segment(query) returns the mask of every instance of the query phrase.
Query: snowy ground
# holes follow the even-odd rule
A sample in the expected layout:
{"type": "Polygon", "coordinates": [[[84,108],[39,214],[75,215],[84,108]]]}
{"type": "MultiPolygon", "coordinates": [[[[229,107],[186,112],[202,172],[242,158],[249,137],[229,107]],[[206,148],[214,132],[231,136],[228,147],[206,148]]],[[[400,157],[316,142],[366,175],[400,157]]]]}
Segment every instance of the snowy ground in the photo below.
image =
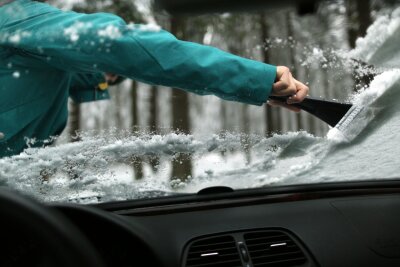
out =
{"type": "Polygon", "coordinates": [[[395,106],[400,97],[400,53],[398,48],[400,32],[400,7],[392,15],[380,18],[370,28],[366,37],[357,41],[357,48],[349,53],[341,56],[346,59],[357,58],[375,65],[382,73],[376,77],[369,87],[358,94],[349,97],[355,105],[365,107],[354,122],[341,132],[332,129],[326,138],[316,137],[305,132],[292,132],[267,138],[256,135],[245,135],[238,133],[228,133],[210,136],[199,136],[176,134],[159,135],[122,133],[104,133],[99,136],[84,135],[81,142],[40,149],[30,149],[20,155],[10,158],[0,159],[0,185],[10,187],[33,196],[42,201],[69,201],[76,200],[88,202],[106,201],[159,196],[166,192],[195,192],[207,186],[224,185],[236,188],[246,188],[276,185],[390,178],[398,178],[400,162],[399,154],[400,110],[395,106]],[[171,163],[180,153],[190,157],[193,163],[193,174],[185,183],[170,179],[171,163]],[[148,163],[144,165],[144,179],[138,181],[133,179],[135,172],[127,165],[136,158],[155,158],[159,159],[158,172],[153,171],[148,163]]]}

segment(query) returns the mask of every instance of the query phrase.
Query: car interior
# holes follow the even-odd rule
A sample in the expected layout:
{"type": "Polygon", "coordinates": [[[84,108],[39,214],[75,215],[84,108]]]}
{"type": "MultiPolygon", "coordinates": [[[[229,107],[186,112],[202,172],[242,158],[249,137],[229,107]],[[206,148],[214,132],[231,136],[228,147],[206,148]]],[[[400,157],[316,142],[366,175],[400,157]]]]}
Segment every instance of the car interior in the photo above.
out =
{"type": "Polygon", "coordinates": [[[3,232],[2,239],[6,245],[1,262],[1,266],[99,266],[218,266],[398,266],[400,262],[400,231],[398,227],[400,220],[400,182],[396,180],[305,185],[235,191],[227,187],[206,188],[196,195],[188,194],[150,199],[114,202],[93,205],[69,204],[40,204],[30,198],[5,190],[1,191],[0,211],[3,232]]]}
{"type": "MultiPolygon", "coordinates": [[[[160,267],[310,267],[314,266],[327,267],[357,266],[370,267],[389,267],[400,266],[400,179],[374,179],[376,180],[352,181],[275,186],[236,190],[227,186],[206,187],[195,194],[182,193],[154,198],[129,200],[90,204],[56,202],[43,203],[6,187],[0,188],[0,213],[1,239],[4,247],[1,251],[0,266],[5,267],[11,266],[110,267],[137,267],[141,266],[160,267]]],[[[255,9],[269,4],[275,6],[296,5],[301,13],[312,12],[317,1],[297,1],[293,0],[269,1],[217,1],[159,0],[158,4],[173,14],[224,11],[227,6],[235,10],[243,8],[243,2],[247,8],[255,9]]]]}

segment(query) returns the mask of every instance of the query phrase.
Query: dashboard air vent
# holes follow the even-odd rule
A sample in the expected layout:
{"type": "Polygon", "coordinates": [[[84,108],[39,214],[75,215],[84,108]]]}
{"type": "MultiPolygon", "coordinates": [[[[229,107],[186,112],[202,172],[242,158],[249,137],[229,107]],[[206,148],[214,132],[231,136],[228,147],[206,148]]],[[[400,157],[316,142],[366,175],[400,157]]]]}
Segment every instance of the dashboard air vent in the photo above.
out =
{"type": "Polygon", "coordinates": [[[277,266],[282,267],[300,266],[306,263],[307,259],[299,246],[285,233],[281,231],[262,231],[258,232],[245,233],[244,237],[249,253],[249,255],[254,267],[273,267],[277,266]]]}
{"type": "Polygon", "coordinates": [[[217,236],[219,237],[214,237],[200,240],[195,242],[190,245],[187,258],[186,267],[200,267],[204,266],[211,267],[240,267],[242,266],[239,254],[233,236],[217,236]]]}

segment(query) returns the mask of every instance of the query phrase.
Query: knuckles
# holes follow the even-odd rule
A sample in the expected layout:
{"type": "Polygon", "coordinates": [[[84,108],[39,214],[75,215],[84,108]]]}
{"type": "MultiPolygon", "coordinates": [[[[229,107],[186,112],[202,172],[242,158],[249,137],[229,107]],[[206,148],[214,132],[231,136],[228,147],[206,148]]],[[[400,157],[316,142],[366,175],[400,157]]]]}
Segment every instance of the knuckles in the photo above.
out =
{"type": "Polygon", "coordinates": [[[281,74],[288,72],[290,72],[290,69],[288,67],[284,66],[280,66],[278,67],[280,72],[281,73],[283,73],[281,74]]]}
{"type": "Polygon", "coordinates": [[[278,75],[276,83],[273,88],[274,93],[278,95],[289,95],[293,97],[293,100],[298,101],[302,101],[305,96],[308,95],[309,89],[309,87],[299,82],[292,77],[289,67],[283,66],[278,66],[277,69],[277,73],[278,75]]]}

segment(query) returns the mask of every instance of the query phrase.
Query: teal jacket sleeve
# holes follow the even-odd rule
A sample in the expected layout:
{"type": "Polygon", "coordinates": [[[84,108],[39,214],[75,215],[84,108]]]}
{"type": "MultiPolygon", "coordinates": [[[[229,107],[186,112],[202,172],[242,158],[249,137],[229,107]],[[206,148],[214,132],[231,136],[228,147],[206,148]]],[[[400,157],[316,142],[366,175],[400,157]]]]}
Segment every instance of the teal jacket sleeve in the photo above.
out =
{"type": "Polygon", "coordinates": [[[1,9],[8,9],[17,8],[20,12],[8,12],[15,16],[1,25],[0,44],[20,49],[32,56],[36,57],[53,66],[68,71],[86,73],[109,72],[147,83],[161,85],[183,89],[198,94],[213,94],[224,99],[259,105],[263,104],[269,95],[276,75],[276,67],[260,62],[239,57],[212,47],[178,40],[171,34],[162,30],[152,29],[142,25],[128,25],[119,17],[108,13],[85,14],[62,11],[46,4],[25,0],[17,0],[1,9]]]}

